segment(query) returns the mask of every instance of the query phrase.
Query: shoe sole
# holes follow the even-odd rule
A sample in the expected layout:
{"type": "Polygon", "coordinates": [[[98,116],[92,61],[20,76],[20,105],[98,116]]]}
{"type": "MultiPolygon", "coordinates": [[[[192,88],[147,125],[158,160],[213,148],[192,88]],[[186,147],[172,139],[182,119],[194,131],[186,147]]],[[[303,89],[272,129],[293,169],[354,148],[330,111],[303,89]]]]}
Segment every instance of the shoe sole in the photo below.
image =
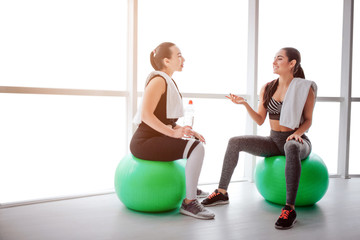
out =
{"type": "Polygon", "coordinates": [[[297,221],[296,218],[293,223],[291,223],[293,224],[288,227],[284,227],[275,225],[275,228],[281,230],[285,230],[289,229],[293,227],[297,221]]]}
{"type": "Polygon", "coordinates": [[[210,207],[218,205],[224,205],[229,204],[229,200],[225,201],[218,201],[210,204],[204,205],[206,204],[201,204],[206,207],[210,207]]]}
{"type": "Polygon", "coordinates": [[[184,215],[193,217],[199,219],[207,220],[214,219],[215,216],[210,216],[208,217],[196,215],[190,212],[183,209],[180,209],[179,212],[184,215]]]}

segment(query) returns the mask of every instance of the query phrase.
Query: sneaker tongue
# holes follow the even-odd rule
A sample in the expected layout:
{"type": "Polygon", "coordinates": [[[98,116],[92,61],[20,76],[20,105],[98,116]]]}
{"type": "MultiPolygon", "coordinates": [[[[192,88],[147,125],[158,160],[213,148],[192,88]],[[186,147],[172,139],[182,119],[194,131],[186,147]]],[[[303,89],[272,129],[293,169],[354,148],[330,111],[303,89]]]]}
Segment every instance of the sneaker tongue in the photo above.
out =
{"type": "Polygon", "coordinates": [[[292,210],[292,208],[290,206],[286,205],[285,206],[283,209],[288,210],[292,210]]]}

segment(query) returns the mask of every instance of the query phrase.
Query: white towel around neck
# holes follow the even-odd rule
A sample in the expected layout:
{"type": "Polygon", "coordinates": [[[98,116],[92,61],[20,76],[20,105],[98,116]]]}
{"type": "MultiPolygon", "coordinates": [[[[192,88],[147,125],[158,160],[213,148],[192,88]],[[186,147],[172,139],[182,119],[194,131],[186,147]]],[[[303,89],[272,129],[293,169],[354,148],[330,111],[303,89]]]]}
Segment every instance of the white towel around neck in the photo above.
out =
{"type": "Polygon", "coordinates": [[[302,124],[304,120],[302,114],[303,116],[303,111],[308,95],[311,86],[313,88],[315,95],[315,102],[317,95],[317,84],[313,81],[307,80],[300,78],[294,78],[291,82],[288,88],[284,98],[281,110],[280,119],[279,124],[286,127],[293,129],[298,128],[302,124]]]}
{"type": "MultiPolygon", "coordinates": [[[[166,113],[166,117],[169,119],[174,119],[182,117],[184,114],[182,99],[178,90],[174,82],[169,75],[168,76],[165,72],[159,71],[154,71],[149,74],[145,83],[145,87],[146,87],[149,81],[156,76],[160,76],[164,78],[166,80],[167,86],[166,107],[167,105],[166,113]]],[[[141,123],[142,100],[141,99],[141,103],[137,112],[133,120],[133,122],[137,125],[141,123]]]]}

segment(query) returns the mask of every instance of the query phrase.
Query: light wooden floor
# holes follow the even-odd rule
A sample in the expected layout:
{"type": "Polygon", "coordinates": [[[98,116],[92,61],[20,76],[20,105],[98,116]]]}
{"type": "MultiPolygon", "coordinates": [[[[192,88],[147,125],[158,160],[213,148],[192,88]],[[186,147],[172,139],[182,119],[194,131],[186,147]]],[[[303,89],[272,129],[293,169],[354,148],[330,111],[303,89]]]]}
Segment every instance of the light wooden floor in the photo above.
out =
{"type": "MultiPolygon", "coordinates": [[[[38,204],[18,207],[0,209],[0,240],[68,240],[75,239],[79,240],[134,239],[167,239],[171,240],[184,239],[219,239],[223,240],[232,239],[282,239],[286,240],[299,239],[311,240],[338,239],[356,240],[360,239],[360,179],[330,179],[330,184],[327,194],[314,207],[297,208],[298,221],[294,228],[286,231],[276,230],[273,225],[280,213],[281,206],[271,204],[265,201],[258,193],[253,183],[232,183],[229,188],[230,204],[211,208],[216,214],[216,220],[199,220],[179,214],[177,210],[171,212],[159,214],[145,214],[132,211],[123,206],[114,194],[70,200],[38,204]]],[[[201,187],[204,190],[211,191],[217,186],[213,185],[206,185],[201,187]]]]}

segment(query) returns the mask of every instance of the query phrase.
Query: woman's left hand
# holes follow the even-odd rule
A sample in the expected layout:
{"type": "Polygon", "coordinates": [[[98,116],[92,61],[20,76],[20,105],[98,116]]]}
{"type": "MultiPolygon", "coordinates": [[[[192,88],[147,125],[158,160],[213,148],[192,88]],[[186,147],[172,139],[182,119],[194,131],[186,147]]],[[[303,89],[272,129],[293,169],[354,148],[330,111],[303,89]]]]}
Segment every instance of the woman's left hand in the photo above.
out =
{"type": "Polygon", "coordinates": [[[303,140],[300,135],[294,133],[290,135],[286,140],[287,141],[294,139],[299,142],[302,143],[303,143],[303,140]]]}
{"type": "Polygon", "coordinates": [[[224,96],[229,99],[234,103],[237,104],[242,104],[246,103],[246,99],[245,99],[242,97],[230,93],[229,96],[224,96]]]}
{"type": "Polygon", "coordinates": [[[205,138],[200,134],[194,131],[193,130],[194,135],[192,135],[201,141],[201,142],[206,143],[205,140],[205,138]]]}

